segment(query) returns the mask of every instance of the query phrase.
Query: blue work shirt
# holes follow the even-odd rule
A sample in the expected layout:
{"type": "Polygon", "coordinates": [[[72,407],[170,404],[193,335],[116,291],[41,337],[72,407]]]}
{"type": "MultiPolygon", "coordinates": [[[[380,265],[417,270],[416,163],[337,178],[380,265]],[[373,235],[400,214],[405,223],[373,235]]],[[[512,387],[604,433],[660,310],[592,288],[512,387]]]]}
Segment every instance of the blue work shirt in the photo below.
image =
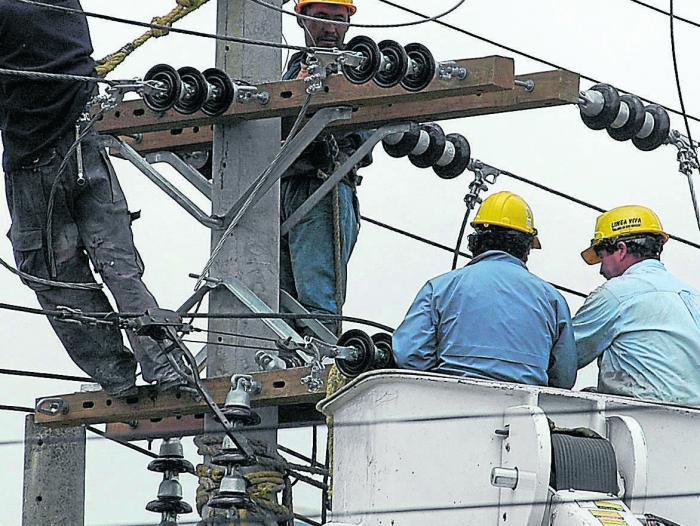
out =
{"type": "Polygon", "coordinates": [[[592,292],[574,318],[574,325],[579,369],[598,358],[599,373],[598,390],[602,392],[681,404],[700,405],[700,293],[669,273],[659,260],[649,259],[632,265],[620,276],[610,280],[592,292]]]}
{"type": "Polygon", "coordinates": [[[393,335],[393,351],[398,367],[438,372],[462,376],[538,385],[572,388],[576,377],[576,356],[569,308],[561,294],[551,285],[529,272],[522,261],[503,251],[488,251],[475,258],[466,266],[430,280],[419,292],[403,321],[393,335]]]}

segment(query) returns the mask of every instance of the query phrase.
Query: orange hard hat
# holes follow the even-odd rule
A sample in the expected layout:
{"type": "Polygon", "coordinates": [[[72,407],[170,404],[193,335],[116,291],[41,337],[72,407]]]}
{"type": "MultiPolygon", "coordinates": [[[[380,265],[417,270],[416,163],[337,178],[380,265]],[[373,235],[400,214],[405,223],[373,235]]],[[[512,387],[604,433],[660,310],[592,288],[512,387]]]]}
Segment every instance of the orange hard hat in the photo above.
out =
{"type": "Polygon", "coordinates": [[[344,6],[348,8],[349,16],[354,15],[356,11],[356,7],[353,3],[353,0],[298,0],[295,6],[295,10],[297,13],[301,13],[302,9],[307,5],[318,3],[336,5],[340,5],[344,6]]]}

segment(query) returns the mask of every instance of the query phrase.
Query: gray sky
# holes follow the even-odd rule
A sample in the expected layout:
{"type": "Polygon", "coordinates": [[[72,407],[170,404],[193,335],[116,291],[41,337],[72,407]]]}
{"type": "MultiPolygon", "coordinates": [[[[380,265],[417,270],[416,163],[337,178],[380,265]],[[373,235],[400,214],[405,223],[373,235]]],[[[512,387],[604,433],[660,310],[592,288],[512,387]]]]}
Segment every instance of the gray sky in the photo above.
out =
{"type": "MultiPolygon", "coordinates": [[[[668,146],[649,153],[640,152],[630,143],[615,143],[604,131],[592,132],[581,123],[577,108],[569,106],[441,122],[446,132],[461,132],[470,141],[474,157],[606,208],[635,203],[650,206],[659,214],[667,231],[698,242],[700,237],[691,206],[686,179],[677,172],[676,149],[668,146]]],[[[446,20],[450,23],[678,109],[679,105],[671,61],[668,19],[626,0],[590,0],[586,2],[543,0],[538,2],[470,0],[446,20]]],[[[163,307],[175,308],[191,293],[194,283],[186,273],[200,271],[208,256],[209,233],[125,162],[114,161],[131,210],[142,210],[142,218],[134,224],[135,241],[147,265],[145,280],[163,307]]],[[[420,286],[428,279],[450,269],[451,255],[364,223],[350,264],[348,298],[344,312],[397,326],[420,286]]],[[[468,172],[450,182],[439,179],[431,170],[416,169],[405,159],[391,159],[378,147],[374,165],[362,171],[363,183],[359,190],[363,214],[453,246],[464,211],[463,199],[472,175],[468,172]]],[[[530,257],[529,270],[547,279],[587,293],[602,282],[596,267],[587,267],[578,255],[590,239],[597,213],[502,176],[491,191],[510,190],[523,195],[533,209],[543,248],[530,257]]],[[[95,440],[88,443],[86,525],[157,523],[156,516],[143,508],[155,496],[160,475],[146,471],[148,458],[113,444],[95,440]]],[[[69,359],[46,321],[39,317],[0,311],[0,340],[4,342],[0,368],[28,369],[69,374],[82,374],[69,359]]],[[[146,44],[112,74],[111,79],[141,76],[155,63],[203,68],[214,66],[214,45],[208,40],[174,34],[146,44]]],[[[509,53],[432,23],[408,29],[350,30],[349,37],[364,33],[378,41],[389,37],[404,44],[420,40],[441,60],[509,53]]],[[[22,446],[0,445],[0,497],[3,524],[20,524],[22,480],[22,446]]],[[[679,66],[687,108],[690,114],[700,115],[700,75],[696,66],[700,29],[677,21],[676,30],[679,66]]],[[[32,406],[36,397],[78,390],[78,384],[2,376],[0,403],[32,406]]],[[[83,0],[84,9],[145,21],[169,11],[175,3],[167,0],[106,2],[83,0]]],[[[700,289],[699,251],[672,241],[667,244],[662,258],[671,271],[700,289]]],[[[102,57],[143,32],[140,28],[90,20],[96,57],[102,57]]],[[[409,16],[373,0],[355,0],[359,10],[353,21],[372,23],[410,20],[409,16]]],[[[0,301],[37,307],[33,293],[6,271],[0,271],[0,301]]],[[[214,0],[178,25],[207,32],[216,29],[214,0]]],[[[0,412],[0,442],[23,437],[23,415],[0,412]]],[[[283,432],[280,442],[302,450],[311,450],[308,432],[283,432]]],[[[677,14],[700,21],[700,5],[690,0],[676,0],[677,14]]],[[[408,0],[403,5],[422,11],[442,12],[452,1],[446,0],[430,3],[408,0]]],[[[515,55],[516,74],[551,69],[515,55]]],[[[290,17],[285,20],[285,35],[290,43],[302,44],[301,32],[290,17]]],[[[579,375],[578,388],[595,383],[595,372],[591,367],[579,375]]],[[[194,503],[194,479],[183,477],[186,501],[194,503]]],[[[0,257],[12,261],[11,243],[4,237],[0,243],[0,257]]],[[[0,206],[0,224],[5,232],[10,227],[6,206],[0,206]]],[[[573,313],[582,300],[566,294],[573,313]]],[[[683,130],[682,118],[671,115],[672,127],[683,130]]],[[[189,460],[198,462],[187,439],[189,460]]],[[[189,193],[204,208],[209,209],[194,191],[189,193]]],[[[669,2],[648,0],[666,10],[669,2]]],[[[700,127],[692,123],[694,133],[700,138],[700,127]]]]}

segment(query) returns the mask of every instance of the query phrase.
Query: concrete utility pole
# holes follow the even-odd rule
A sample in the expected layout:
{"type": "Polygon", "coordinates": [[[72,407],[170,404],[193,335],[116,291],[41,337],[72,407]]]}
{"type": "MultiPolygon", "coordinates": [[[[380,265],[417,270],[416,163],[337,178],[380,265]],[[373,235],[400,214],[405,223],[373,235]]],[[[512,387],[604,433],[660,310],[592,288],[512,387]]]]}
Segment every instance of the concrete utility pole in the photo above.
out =
{"type": "MultiPolygon", "coordinates": [[[[235,277],[277,312],[279,303],[279,184],[276,184],[243,218],[225,245],[211,269],[210,276],[216,278],[235,277]]],[[[270,163],[280,147],[281,129],[279,118],[216,125],[213,152],[212,206],[214,214],[225,214],[255,179],[270,163]]],[[[281,13],[244,0],[217,0],[217,33],[281,43],[282,27],[281,13]]],[[[256,83],[279,80],[281,73],[281,50],[277,48],[245,45],[220,41],[217,45],[216,66],[228,72],[233,78],[256,83]]],[[[255,371],[257,368],[252,350],[216,346],[220,343],[255,345],[256,341],[227,336],[210,335],[208,348],[207,376],[216,376],[255,371]]],[[[270,337],[268,331],[259,320],[211,320],[208,327],[212,330],[270,337]]],[[[211,292],[209,296],[209,308],[211,312],[247,312],[241,303],[228,291],[221,288],[211,292]]],[[[263,427],[274,427],[277,422],[277,408],[269,408],[261,412],[263,427]]],[[[269,430],[257,436],[275,444],[277,431],[269,430]]],[[[221,431],[220,425],[210,421],[204,428],[208,431],[221,431]]],[[[214,230],[212,236],[212,245],[218,242],[221,232],[214,230]]],[[[270,3],[281,7],[281,0],[275,0],[270,3]]]]}
{"type": "Polygon", "coordinates": [[[82,526],[84,522],[86,430],[84,426],[55,428],[35,424],[33,415],[27,415],[25,423],[25,446],[22,526],[82,526]]]}

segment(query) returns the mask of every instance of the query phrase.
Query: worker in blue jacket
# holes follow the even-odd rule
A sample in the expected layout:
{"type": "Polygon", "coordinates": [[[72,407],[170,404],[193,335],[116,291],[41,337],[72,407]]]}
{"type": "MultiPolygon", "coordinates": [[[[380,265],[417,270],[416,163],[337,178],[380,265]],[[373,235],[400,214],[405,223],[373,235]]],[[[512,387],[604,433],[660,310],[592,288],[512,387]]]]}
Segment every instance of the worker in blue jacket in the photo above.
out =
{"type": "Polygon", "coordinates": [[[417,295],[404,320],[395,332],[393,338],[394,359],[399,367],[476,378],[571,389],[576,380],[576,354],[569,308],[564,298],[553,286],[528,271],[525,265],[531,248],[541,248],[531,210],[522,198],[510,192],[499,192],[485,199],[472,223],[475,230],[469,237],[469,247],[474,257],[465,267],[446,273],[427,282],[417,295]]]}
{"type": "Polygon", "coordinates": [[[608,281],[592,292],[573,319],[579,369],[597,359],[599,368],[598,390],[602,392],[652,400],[700,406],[700,292],[671,274],[660,261],[661,251],[668,238],[657,215],[644,206],[630,205],[616,208],[598,216],[592,243],[581,255],[589,265],[600,263],[600,272],[608,281]]]}
{"type": "MultiPolygon", "coordinates": [[[[345,300],[347,265],[358,235],[360,217],[356,189],[359,179],[356,169],[371,164],[372,158],[370,153],[339,183],[336,191],[330,193],[313,208],[281,241],[280,266],[280,287],[313,313],[340,314],[345,300]]],[[[349,133],[325,132],[307,148],[281,178],[281,217],[282,223],[322,185],[325,179],[357,150],[370,133],[362,131],[349,133]]],[[[313,47],[342,48],[347,27],[318,20],[298,19],[299,24],[305,31],[307,45],[313,47]]],[[[301,0],[296,5],[296,12],[320,19],[347,22],[356,9],[351,0],[301,0]]],[[[303,79],[307,74],[304,51],[291,56],[283,80],[303,79]]],[[[321,320],[333,332],[339,332],[340,324],[321,320]]]]}

